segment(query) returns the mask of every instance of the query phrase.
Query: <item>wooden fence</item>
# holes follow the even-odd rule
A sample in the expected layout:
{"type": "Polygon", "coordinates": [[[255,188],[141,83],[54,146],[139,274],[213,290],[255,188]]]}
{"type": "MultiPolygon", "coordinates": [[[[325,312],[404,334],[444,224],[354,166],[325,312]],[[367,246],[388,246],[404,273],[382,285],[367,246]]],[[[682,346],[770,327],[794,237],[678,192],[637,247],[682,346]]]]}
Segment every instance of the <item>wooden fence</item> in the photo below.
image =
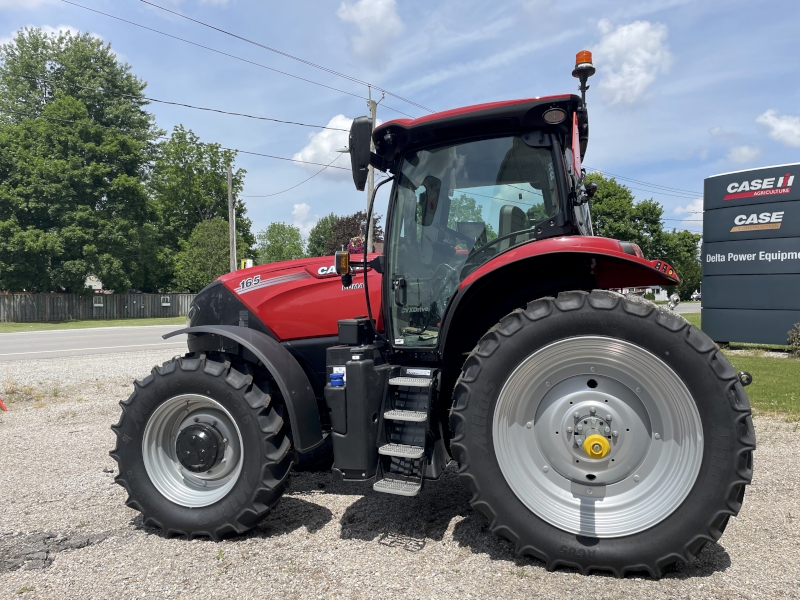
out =
{"type": "Polygon", "coordinates": [[[0,294],[0,322],[57,322],[70,320],[101,319],[117,319],[186,316],[195,294],[106,294],[90,295],[64,294],[23,294],[0,294]]]}

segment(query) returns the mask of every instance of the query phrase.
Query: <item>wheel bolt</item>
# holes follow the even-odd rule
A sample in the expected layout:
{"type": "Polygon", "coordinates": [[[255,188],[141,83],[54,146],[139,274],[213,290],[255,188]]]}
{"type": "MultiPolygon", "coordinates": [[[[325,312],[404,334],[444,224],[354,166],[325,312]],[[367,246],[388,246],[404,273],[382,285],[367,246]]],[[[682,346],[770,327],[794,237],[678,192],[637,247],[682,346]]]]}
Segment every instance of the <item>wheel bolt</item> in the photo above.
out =
{"type": "Polygon", "coordinates": [[[612,416],[610,415],[606,415],[605,418],[606,422],[611,422],[612,418],[612,416]]]}
{"type": "Polygon", "coordinates": [[[661,438],[659,437],[661,437],[659,433],[655,433],[654,436],[654,438],[657,440],[661,438]]]}
{"type": "Polygon", "coordinates": [[[595,413],[596,415],[596,410],[593,406],[591,409],[590,407],[590,414],[594,415],[595,413]]]}
{"type": "Polygon", "coordinates": [[[577,432],[582,432],[583,430],[583,426],[584,425],[580,424],[576,427],[577,432]]]}
{"type": "Polygon", "coordinates": [[[526,425],[527,428],[530,429],[532,428],[532,422],[527,422],[526,425]]]}
{"type": "Polygon", "coordinates": [[[597,453],[598,453],[601,451],[601,447],[599,444],[595,444],[592,446],[592,450],[597,453]]]}
{"type": "Polygon", "coordinates": [[[576,411],[573,414],[574,419],[576,420],[580,419],[580,413],[576,411]]]}
{"type": "Polygon", "coordinates": [[[612,433],[612,437],[618,437],[618,431],[613,431],[612,433]]]}
{"type": "Polygon", "coordinates": [[[571,433],[573,432],[573,428],[570,426],[571,427],[567,427],[567,433],[571,433]]]}
{"type": "Polygon", "coordinates": [[[604,431],[607,435],[610,431],[610,428],[609,427],[605,427],[604,431]]]}

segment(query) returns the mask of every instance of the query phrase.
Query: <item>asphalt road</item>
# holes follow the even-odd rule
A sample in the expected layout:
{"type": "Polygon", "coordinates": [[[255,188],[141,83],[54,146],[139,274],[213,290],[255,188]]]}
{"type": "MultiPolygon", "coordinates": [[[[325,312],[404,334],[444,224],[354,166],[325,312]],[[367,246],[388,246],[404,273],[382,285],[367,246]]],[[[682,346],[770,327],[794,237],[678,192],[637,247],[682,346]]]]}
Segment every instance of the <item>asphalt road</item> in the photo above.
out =
{"type": "Polygon", "coordinates": [[[679,304],[676,308],[675,311],[680,314],[695,313],[701,313],[701,302],[688,302],[679,304]]]}
{"type": "MultiPolygon", "coordinates": [[[[163,334],[182,328],[181,324],[169,325],[130,327],[116,327],[12,333],[0,333],[0,362],[101,354],[175,348],[178,352],[186,347],[186,341],[183,335],[167,340],[161,339],[163,334]]],[[[689,302],[677,305],[676,312],[681,314],[692,313],[699,313],[701,306],[699,302],[689,302]]]]}
{"type": "Polygon", "coordinates": [[[177,352],[186,348],[186,337],[182,335],[168,340],[161,339],[163,334],[183,328],[180,324],[133,327],[117,327],[58,330],[0,334],[0,362],[49,358],[60,358],[68,356],[90,355],[175,348],[177,352]]]}

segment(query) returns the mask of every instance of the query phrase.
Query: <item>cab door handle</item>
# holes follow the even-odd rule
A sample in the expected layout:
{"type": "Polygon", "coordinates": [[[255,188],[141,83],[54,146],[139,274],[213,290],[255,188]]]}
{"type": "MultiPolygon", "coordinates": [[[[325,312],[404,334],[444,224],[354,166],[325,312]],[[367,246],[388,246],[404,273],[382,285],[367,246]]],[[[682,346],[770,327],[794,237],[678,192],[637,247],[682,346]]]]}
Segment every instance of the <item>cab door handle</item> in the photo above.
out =
{"type": "Polygon", "coordinates": [[[403,277],[399,277],[394,279],[392,284],[394,292],[394,301],[397,306],[404,306],[406,303],[406,282],[403,277]]]}

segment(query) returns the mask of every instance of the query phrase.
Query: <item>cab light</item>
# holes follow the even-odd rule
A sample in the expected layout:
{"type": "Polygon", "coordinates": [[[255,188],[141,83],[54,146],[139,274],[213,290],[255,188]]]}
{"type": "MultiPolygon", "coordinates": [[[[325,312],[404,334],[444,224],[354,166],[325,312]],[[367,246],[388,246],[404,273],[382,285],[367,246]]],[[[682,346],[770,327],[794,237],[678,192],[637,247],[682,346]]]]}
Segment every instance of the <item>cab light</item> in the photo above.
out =
{"type": "Polygon", "coordinates": [[[543,119],[549,124],[558,124],[566,119],[566,113],[563,109],[557,108],[552,108],[543,113],[543,119]]]}
{"type": "Polygon", "coordinates": [[[576,66],[583,64],[592,64],[592,55],[591,51],[586,50],[582,50],[577,53],[576,58],[576,66]]]}

